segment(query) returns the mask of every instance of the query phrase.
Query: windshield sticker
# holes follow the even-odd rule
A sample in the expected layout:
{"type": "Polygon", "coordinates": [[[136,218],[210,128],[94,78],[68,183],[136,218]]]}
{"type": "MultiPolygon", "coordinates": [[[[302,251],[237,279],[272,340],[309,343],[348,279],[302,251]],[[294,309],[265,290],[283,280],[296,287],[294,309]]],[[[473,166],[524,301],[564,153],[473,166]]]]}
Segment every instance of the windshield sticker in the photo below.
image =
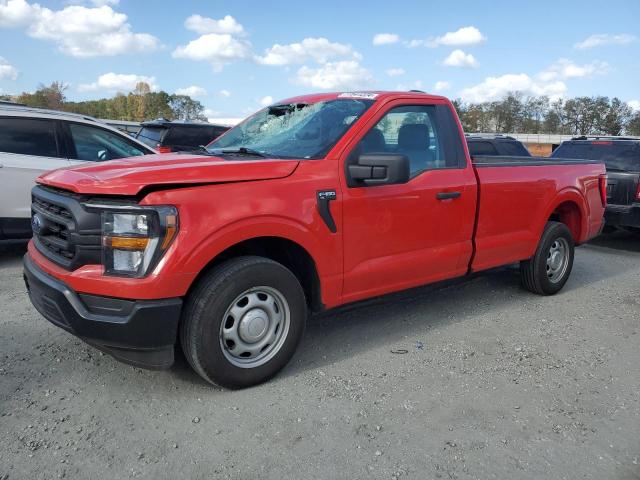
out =
{"type": "Polygon", "coordinates": [[[359,92],[345,92],[338,95],[338,98],[351,98],[368,99],[372,100],[376,98],[378,95],[377,93],[359,92]]]}

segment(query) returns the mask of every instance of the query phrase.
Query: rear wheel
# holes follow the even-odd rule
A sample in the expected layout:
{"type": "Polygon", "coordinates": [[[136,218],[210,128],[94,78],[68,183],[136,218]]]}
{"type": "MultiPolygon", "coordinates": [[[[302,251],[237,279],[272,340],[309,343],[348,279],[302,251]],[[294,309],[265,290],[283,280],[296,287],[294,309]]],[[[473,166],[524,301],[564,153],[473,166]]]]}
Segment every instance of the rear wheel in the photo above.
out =
{"type": "Polygon", "coordinates": [[[262,257],[245,256],[227,261],[207,274],[188,297],[181,324],[180,338],[185,356],[195,371],[207,381],[231,388],[241,388],[260,383],[270,378],[283,368],[293,355],[304,331],[307,312],[304,293],[299,282],[293,273],[280,264],[262,257]]]}
{"type": "Polygon", "coordinates": [[[532,292],[543,295],[552,295],[561,290],[567,281],[571,272],[574,258],[574,245],[572,236],[568,228],[563,223],[555,222],[548,222],[545,228],[538,246],[534,255],[531,259],[521,262],[521,275],[523,286],[532,292]]]}

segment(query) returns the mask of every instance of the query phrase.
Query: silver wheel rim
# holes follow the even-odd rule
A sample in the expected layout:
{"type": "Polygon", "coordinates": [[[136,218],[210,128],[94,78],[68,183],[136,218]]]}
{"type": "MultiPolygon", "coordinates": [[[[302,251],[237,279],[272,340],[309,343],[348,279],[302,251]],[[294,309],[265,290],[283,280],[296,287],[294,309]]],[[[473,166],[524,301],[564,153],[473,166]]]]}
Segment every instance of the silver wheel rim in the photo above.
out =
{"type": "Polygon", "coordinates": [[[220,342],[223,353],[228,361],[235,366],[242,368],[255,368],[268,362],[278,353],[287,337],[290,324],[290,311],[288,303],[283,294],[274,288],[263,286],[259,286],[247,290],[239,295],[228,307],[222,321],[220,329],[220,342]]]}
{"type": "Polygon", "coordinates": [[[567,270],[569,261],[569,245],[567,240],[561,237],[553,242],[548,252],[546,263],[546,270],[548,279],[553,283],[559,282],[564,276],[567,270]]]}

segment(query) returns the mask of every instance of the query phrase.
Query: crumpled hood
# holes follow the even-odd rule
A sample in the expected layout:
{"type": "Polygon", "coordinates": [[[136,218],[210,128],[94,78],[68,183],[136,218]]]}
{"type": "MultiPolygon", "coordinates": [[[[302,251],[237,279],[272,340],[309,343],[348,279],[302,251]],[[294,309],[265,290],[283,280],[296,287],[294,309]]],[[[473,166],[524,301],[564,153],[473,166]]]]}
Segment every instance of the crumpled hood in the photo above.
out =
{"type": "Polygon", "coordinates": [[[212,156],[176,153],[170,154],[149,155],[142,157],[134,157],[55,170],[41,175],[36,181],[41,184],[56,187],[83,194],[126,195],[136,195],[144,188],[150,186],[222,183],[283,178],[293,174],[298,164],[299,160],[288,160],[253,158],[231,159],[212,156]]]}

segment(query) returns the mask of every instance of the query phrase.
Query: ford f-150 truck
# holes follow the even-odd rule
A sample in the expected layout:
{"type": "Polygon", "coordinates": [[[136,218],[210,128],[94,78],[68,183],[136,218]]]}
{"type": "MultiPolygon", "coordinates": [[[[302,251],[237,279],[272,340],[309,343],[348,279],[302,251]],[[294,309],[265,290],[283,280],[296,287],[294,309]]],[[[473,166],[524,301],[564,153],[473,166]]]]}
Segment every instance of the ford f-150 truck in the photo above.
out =
{"type": "Polygon", "coordinates": [[[470,157],[456,112],[446,98],[415,92],[349,92],[316,94],[287,99],[263,109],[197,152],[150,156],[53,171],[40,177],[32,192],[33,237],[24,260],[25,279],[32,303],[46,319],[123,361],[148,368],[168,367],[174,362],[174,346],[179,343],[192,367],[207,381],[233,388],[249,386],[271,378],[290,360],[302,336],[309,311],[316,311],[520,261],[524,288],[541,295],[555,294],[564,286],[572,268],[575,246],[599,234],[606,200],[606,175],[603,163],[587,160],[542,159],[533,157],[470,157]]]}

